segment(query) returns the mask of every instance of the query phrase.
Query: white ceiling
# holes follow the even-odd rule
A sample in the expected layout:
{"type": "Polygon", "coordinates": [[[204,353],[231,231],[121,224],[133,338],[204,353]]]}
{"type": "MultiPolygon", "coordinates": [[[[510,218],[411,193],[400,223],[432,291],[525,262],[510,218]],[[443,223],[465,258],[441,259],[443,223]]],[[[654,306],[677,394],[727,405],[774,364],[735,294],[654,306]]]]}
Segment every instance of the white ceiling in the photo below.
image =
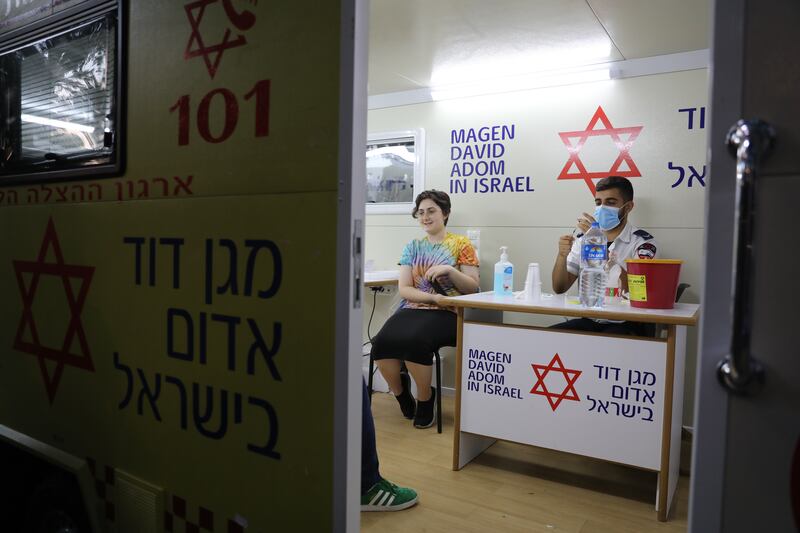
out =
{"type": "Polygon", "coordinates": [[[671,54],[708,48],[710,31],[710,0],[370,0],[369,79],[369,95],[375,95],[578,66],[671,54]]]}

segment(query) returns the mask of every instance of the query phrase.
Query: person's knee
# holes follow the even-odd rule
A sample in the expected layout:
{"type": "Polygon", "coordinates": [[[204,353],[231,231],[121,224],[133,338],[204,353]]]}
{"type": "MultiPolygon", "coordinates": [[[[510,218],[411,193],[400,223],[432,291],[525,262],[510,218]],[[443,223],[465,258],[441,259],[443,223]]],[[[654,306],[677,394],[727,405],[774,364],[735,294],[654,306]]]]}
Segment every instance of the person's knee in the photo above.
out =
{"type": "Polygon", "coordinates": [[[565,322],[554,325],[549,327],[556,329],[575,331],[596,332],[605,332],[609,326],[605,324],[597,322],[588,318],[578,318],[576,319],[572,319],[565,322]]]}
{"type": "Polygon", "coordinates": [[[375,359],[375,363],[383,370],[395,369],[395,368],[399,370],[401,365],[400,366],[401,361],[400,359],[392,358],[383,358],[379,359],[375,359]]]}

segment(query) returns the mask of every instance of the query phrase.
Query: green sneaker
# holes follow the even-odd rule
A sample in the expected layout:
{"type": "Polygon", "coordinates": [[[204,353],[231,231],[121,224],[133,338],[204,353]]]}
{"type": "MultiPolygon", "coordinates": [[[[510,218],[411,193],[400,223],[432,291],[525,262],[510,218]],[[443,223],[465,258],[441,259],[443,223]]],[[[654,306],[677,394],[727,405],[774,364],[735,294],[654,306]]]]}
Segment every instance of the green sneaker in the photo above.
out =
{"type": "Polygon", "coordinates": [[[368,512],[399,511],[410,507],[416,504],[418,500],[417,494],[413,489],[400,487],[384,479],[382,479],[365,494],[361,496],[361,512],[368,512]]]}

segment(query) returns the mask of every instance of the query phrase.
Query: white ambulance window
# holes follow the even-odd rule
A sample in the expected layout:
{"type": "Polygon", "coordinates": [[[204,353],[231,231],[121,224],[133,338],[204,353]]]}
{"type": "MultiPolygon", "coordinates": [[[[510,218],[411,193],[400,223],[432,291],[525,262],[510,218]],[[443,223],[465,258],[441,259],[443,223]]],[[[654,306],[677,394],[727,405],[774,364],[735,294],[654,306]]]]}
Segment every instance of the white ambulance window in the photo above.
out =
{"type": "Polygon", "coordinates": [[[117,19],[113,13],[66,28],[58,28],[45,37],[5,52],[0,52],[0,116],[7,117],[0,125],[0,182],[35,181],[70,178],[95,177],[100,173],[112,174],[120,172],[117,133],[119,127],[117,57],[117,19]]]}
{"type": "Polygon", "coordinates": [[[416,194],[424,189],[424,131],[420,130],[369,134],[366,152],[366,177],[367,181],[366,194],[367,199],[366,210],[367,214],[410,213],[416,194]]]}

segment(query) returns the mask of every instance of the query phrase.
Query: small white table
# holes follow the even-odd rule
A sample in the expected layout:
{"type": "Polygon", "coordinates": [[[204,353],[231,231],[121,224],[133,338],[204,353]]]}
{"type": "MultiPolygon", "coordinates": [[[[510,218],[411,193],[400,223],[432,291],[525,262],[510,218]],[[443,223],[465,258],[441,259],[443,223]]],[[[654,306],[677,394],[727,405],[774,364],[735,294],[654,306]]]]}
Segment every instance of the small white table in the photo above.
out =
{"type": "Polygon", "coordinates": [[[444,299],[443,304],[458,307],[456,389],[453,470],[459,470],[499,439],[574,453],[658,472],[656,507],[658,520],[666,521],[673,500],[679,474],[686,327],[697,324],[699,305],[676,303],[673,310],[638,309],[621,300],[602,309],[585,309],[573,298],[559,295],[530,302],[489,292],[444,299]],[[575,317],[636,321],[666,325],[667,338],[652,338],[581,332],[504,324],[501,316],[504,311],[575,317]]]}
{"type": "Polygon", "coordinates": [[[386,271],[380,271],[366,272],[364,275],[364,286],[370,288],[374,287],[398,285],[399,275],[399,270],[388,270],[386,271]]]}

